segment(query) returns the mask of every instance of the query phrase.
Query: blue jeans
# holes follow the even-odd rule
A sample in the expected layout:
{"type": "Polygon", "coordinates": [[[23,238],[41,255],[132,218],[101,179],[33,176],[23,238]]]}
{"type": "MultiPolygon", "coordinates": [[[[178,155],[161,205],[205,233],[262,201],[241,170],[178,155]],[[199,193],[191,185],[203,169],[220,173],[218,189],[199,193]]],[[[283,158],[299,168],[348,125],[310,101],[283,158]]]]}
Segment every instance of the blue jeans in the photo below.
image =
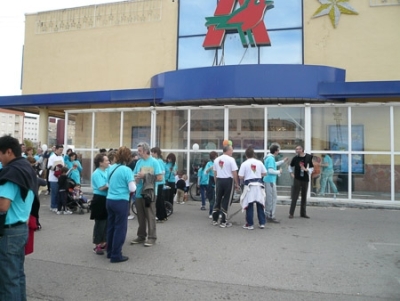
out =
{"type": "Polygon", "coordinates": [[[200,185],[200,193],[201,197],[202,207],[205,207],[206,205],[206,197],[207,189],[208,185],[200,185]]]}
{"type": "Polygon", "coordinates": [[[50,182],[51,202],[50,208],[53,209],[57,209],[58,205],[58,182],[50,182]]]}
{"type": "Polygon", "coordinates": [[[122,247],[125,241],[127,232],[128,217],[129,211],[129,202],[125,200],[112,200],[106,199],[106,206],[108,214],[107,223],[107,257],[114,260],[120,260],[122,257],[122,247]]]}
{"type": "Polygon", "coordinates": [[[15,301],[26,301],[26,283],[24,270],[25,248],[24,248],[28,238],[28,227],[26,223],[12,228],[8,228],[4,229],[4,236],[0,240],[0,300],[15,301]]]}
{"type": "Polygon", "coordinates": [[[257,202],[251,202],[253,203],[249,203],[246,212],[246,221],[248,226],[253,226],[253,217],[254,207],[254,203],[256,203],[257,209],[258,220],[260,225],[265,225],[266,219],[264,211],[264,206],[261,204],[257,202]]]}

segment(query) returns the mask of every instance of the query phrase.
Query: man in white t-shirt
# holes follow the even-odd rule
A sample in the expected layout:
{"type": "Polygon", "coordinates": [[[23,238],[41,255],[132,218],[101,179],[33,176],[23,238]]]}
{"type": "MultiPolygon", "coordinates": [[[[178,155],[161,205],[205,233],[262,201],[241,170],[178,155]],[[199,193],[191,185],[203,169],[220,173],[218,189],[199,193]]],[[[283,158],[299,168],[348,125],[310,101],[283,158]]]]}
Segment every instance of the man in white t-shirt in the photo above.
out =
{"type": "Polygon", "coordinates": [[[58,179],[54,174],[55,170],[60,168],[64,166],[64,160],[62,155],[63,149],[63,145],[56,145],[55,148],[54,153],[49,157],[48,162],[47,168],[49,169],[49,178],[51,197],[51,201],[50,210],[54,212],[57,212],[58,199],[58,179]]]}
{"type": "Polygon", "coordinates": [[[259,228],[264,229],[266,220],[264,211],[265,203],[265,196],[264,185],[262,179],[267,173],[266,169],[262,161],[255,159],[255,153],[253,147],[248,147],[245,152],[247,160],[241,164],[239,172],[239,178],[244,181],[244,189],[241,198],[241,205],[243,210],[246,210],[246,224],[242,227],[245,229],[252,230],[254,229],[253,222],[253,218],[254,204],[256,204],[259,223],[259,228]]]}
{"type": "Polygon", "coordinates": [[[214,160],[213,168],[216,185],[216,200],[212,215],[213,221],[213,225],[218,225],[218,220],[220,213],[222,217],[221,220],[220,227],[224,228],[232,226],[232,224],[226,221],[229,206],[233,196],[234,188],[239,188],[237,173],[238,168],[236,162],[232,156],[233,150],[232,146],[227,145],[223,149],[223,154],[214,160]]]}

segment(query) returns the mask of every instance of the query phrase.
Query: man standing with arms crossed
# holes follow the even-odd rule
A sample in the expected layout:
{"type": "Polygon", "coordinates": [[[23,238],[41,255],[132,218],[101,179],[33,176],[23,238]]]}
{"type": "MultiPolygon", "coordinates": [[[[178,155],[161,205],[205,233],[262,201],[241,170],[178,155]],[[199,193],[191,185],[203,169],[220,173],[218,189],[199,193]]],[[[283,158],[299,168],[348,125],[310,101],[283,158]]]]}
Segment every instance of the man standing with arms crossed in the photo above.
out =
{"type": "Polygon", "coordinates": [[[280,161],[276,162],[275,157],[280,153],[280,147],[278,143],[273,143],[270,147],[270,152],[264,160],[264,164],[267,171],[267,175],[263,179],[265,184],[266,200],[266,206],[265,213],[267,222],[278,223],[280,222],[275,218],[276,207],[277,201],[277,191],[276,184],[277,176],[280,176],[282,173],[282,169],[277,170],[277,167],[288,161],[287,157],[280,161]]]}
{"type": "Polygon", "coordinates": [[[37,192],[37,178],[34,170],[29,163],[21,154],[21,148],[18,140],[10,136],[4,136],[0,138],[0,161],[3,166],[0,176],[0,301],[19,300],[26,301],[26,280],[24,270],[25,248],[28,237],[28,226],[27,222],[34,202],[39,206],[37,192]]]}
{"type": "Polygon", "coordinates": [[[238,189],[239,187],[237,172],[238,168],[236,162],[232,156],[233,150],[232,146],[228,145],[223,147],[223,154],[214,160],[214,165],[213,167],[216,185],[216,202],[214,207],[212,216],[213,220],[213,225],[218,225],[218,220],[220,213],[222,216],[220,226],[222,228],[230,227],[233,225],[226,221],[228,212],[228,209],[233,196],[234,188],[238,189]]]}

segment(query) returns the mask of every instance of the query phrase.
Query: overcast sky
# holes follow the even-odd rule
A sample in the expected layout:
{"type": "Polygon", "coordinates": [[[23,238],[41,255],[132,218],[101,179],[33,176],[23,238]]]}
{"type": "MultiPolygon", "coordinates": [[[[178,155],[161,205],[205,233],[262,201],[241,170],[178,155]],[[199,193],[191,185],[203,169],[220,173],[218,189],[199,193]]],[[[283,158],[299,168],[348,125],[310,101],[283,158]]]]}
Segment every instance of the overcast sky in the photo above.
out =
{"type": "Polygon", "coordinates": [[[0,0],[0,39],[1,43],[0,52],[0,96],[11,95],[21,95],[20,85],[22,58],[22,50],[24,42],[25,18],[25,13],[34,13],[52,10],[98,4],[116,2],[120,2],[117,0],[111,0],[107,1],[101,0],[0,0]]]}

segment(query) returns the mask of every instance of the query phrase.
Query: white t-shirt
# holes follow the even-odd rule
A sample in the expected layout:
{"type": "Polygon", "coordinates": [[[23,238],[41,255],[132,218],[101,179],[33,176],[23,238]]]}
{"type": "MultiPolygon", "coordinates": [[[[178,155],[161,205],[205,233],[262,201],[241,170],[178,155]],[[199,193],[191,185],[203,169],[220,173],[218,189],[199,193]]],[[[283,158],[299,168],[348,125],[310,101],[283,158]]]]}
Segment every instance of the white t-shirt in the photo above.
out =
{"type": "Polygon", "coordinates": [[[233,178],[232,173],[233,171],[237,171],[238,169],[235,159],[230,156],[223,154],[214,160],[213,170],[216,172],[217,178],[233,178]]]}
{"type": "MultiPolygon", "coordinates": [[[[47,167],[49,168],[54,166],[60,164],[63,166],[64,166],[64,162],[63,157],[62,155],[58,156],[54,153],[49,157],[47,167]]],[[[54,172],[53,170],[49,170],[49,182],[58,182],[58,178],[54,176],[54,172]]]]}
{"type": "Polygon", "coordinates": [[[267,172],[263,162],[254,158],[251,158],[246,160],[246,161],[242,163],[238,174],[240,178],[241,177],[244,177],[244,180],[248,180],[253,179],[259,178],[257,179],[264,177],[261,175],[267,172]]]}

